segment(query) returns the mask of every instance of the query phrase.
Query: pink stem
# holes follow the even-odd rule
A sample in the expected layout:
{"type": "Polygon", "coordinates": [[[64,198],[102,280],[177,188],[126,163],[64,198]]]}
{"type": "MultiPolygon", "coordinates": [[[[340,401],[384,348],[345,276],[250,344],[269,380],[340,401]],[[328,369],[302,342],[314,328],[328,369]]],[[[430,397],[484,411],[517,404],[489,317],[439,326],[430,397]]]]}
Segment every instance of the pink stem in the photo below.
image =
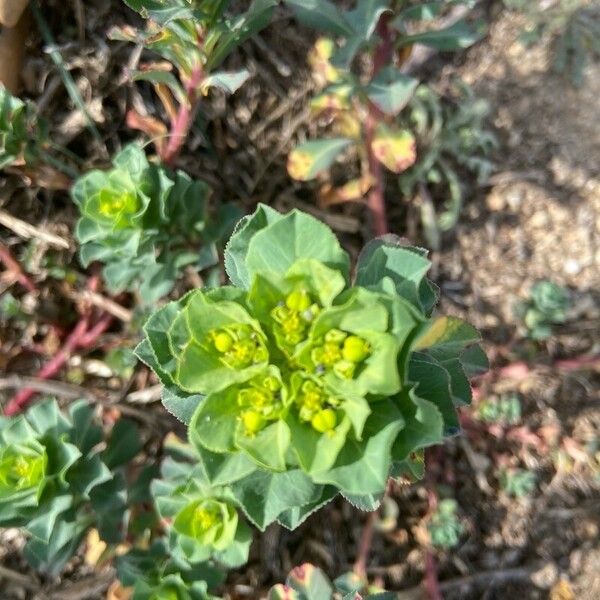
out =
{"type": "Polygon", "coordinates": [[[5,264],[6,269],[12,273],[15,280],[19,282],[28,292],[36,292],[36,287],[29,277],[24,272],[19,263],[15,260],[7,247],[0,243],[0,261],[5,264]]]}
{"type": "MultiPolygon", "coordinates": [[[[365,138],[367,149],[369,168],[370,172],[376,182],[370,192],[367,199],[373,222],[373,228],[375,236],[385,235],[389,231],[386,214],[385,201],[384,175],[380,164],[372,150],[372,144],[374,139],[376,126],[382,116],[375,106],[370,105],[365,127],[365,138]]],[[[372,78],[376,75],[383,67],[391,61],[393,50],[392,35],[389,26],[390,14],[386,13],[381,16],[377,26],[377,32],[382,40],[376,49],[373,61],[372,78]]]]}
{"type": "Polygon", "coordinates": [[[198,101],[197,89],[201,82],[204,75],[202,67],[198,65],[192,71],[190,78],[185,87],[188,102],[180,105],[177,115],[172,125],[168,143],[161,157],[163,161],[166,165],[172,165],[179,154],[184,144],[192,124],[196,110],[198,101]]]}
{"type": "MultiPolygon", "coordinates": [[[[82,317],[66,340],[63,346],[53,358],[41,368],[36,376],[41,379],[48,379],[54,376],[62,367],[76,348],[88,327],[88,317],[82,317]]],[[[5,415],[12,416],[22,412],[28,405],[37,392],[30,388],[22,388],[10,401],[7,405],[4,410],[5,415]]]]}

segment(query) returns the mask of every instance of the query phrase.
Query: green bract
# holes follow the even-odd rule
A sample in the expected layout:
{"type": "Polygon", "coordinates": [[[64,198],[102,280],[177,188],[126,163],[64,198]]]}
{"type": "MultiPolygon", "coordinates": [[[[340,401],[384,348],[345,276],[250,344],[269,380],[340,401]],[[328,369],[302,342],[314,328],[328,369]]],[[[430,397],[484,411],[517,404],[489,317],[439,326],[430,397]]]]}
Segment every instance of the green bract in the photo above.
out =
{"type": "Polygon", "coordinates": [[[239,519],[234,499],[228,489],[212,485],[200,467],[166,458],[161,469],[162,478],[153,482],[151,488],[160,517],[170,523],[168,531],[170,554],[175,560],[191,565],[210,560],[229,567],[236,567],[246,562],[251,539],[250,529],[239,519]]]}
{"type": "MultiPolygon", "coordinates": [[[[227,273],[236,287],[228,286],[206,292],[197,290],[155,312],[145,326],[146,336],[136,353],[152,367],[165,385],[164,402],[168,409],[189,424],[189,439],[198,451],[201,470],[214,485],[230,484],[231,492],[251,520],[261,528],[275,519],[292,528],[339,491],[358,506],[373,509],[390,476],[421,471],[417,451],[459,431],[455,406],[470,402],[469,376],[485,369],[485,357],[477,345],[479,334],[465,322],[451,317],[430,318],[437,297],[435,288],[424,278],[430,264],[422,250],[400,246],[394,238],[376,239],[367,246],[359,258],[354,283],[349,283],[349,259],[330,230],[315,219],[295,210],[284,216],[261,204],[255,214],[240,221],[225,251],[227,273]]],[[[202,505],[192,503],[183,514],[187,518],[202,505]]],[[[185,534],[195,529],[189,522],[185,534]]]]}
{"type": "Polygon", "coordinates": [[[25,556],[33,567],[52,573],[58,572],[75,552],[86,531],[95,523],[107,541],[119,542],[123,533],[117,530],[124,517],[125,507],[114,499],[121,497],[124,483],[119,473],[114,471],[137,452],[136,432],[124,421],[115,428],[115,435],[102,452],[96,449],[103,436],[101,428],[94,423],[92,411],[84,401],[72,403],[67,414],[62,414],[54,401],[43,401],[32,408],[25,414],[17,417],[0,419],[0,526],[22,526],[30,536],[25,548],[25,556]],[[121,445],[124,439],[127,443],[127,449],[121,445]]]}
{"type": "Polygon", "coordinates": [[[191,264],[198,270],[217,264],[215,243],[220,234],[207,227],[207,200],[211,190],[203,181],[193,181],[181,171],[172,176],[164,169],[148,161],[140,146],[131,144],[114,157],[113,168],[105,171],[93,170],[77,180],[72,188],[72,196],[82,215],[76,227],[76,237],[81,244],[80,259],[84,267],[97,260],[104,264],[104,275],[108,288],[114,292],[138,289],[143,301],[149,303],[169,293],[184,268],[191,264]]]}

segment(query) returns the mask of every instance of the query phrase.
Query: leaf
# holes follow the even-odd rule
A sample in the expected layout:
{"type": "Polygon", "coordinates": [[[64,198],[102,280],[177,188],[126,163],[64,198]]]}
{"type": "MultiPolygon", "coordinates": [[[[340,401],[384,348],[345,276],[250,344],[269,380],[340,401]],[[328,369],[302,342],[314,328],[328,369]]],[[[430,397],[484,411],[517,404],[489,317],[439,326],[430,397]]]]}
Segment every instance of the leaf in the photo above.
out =
{"type": "Polygon", "coordinates": [[[334,486],[325,486],[320,497],[312,502],[299,507],[294,507],[280,514],[277,519],[278,522],[289,530],[294,530],[315,512],[327,504],[337,495],[338,491],[334,486]]]}
{"type": "Polygon", "coordinates": [[[380,123],[377,127],[371,146],[373,153],[377,160],[394,173],[400,173],[414,164],[417,158],[416,147],[416,143],[413,135],[407,130],[398,130],[390,128],[385,123],[380,123]]]}
{"type": "Polygon", "coordinates": [[[72,558],[83,538],[86,529],[85,525],[77,521],[68,521],[60,520],[53,531],[47,544],[36,538],[31,538],[26,544],[23,550],[23,554],[29,564],[35,569],[43,573],[54,576],[61,572],[68,561],[72,558]]]}
{"type": "Polygon", "coordinates": [[[349,257],[341,247],[338,240],[329,227],[313,217],[297,210],[294,210],[254,235],[249,243],[246,259],[246,267],[250,277],[255,273],[264,272],[283,277],[291,266],[300,259],[311,258],[319,261],[329,268],[340,271],[347,281],[349,277],[349,257]]]}
{"type": "Polygon", "coordinates": [[[365,91],[370,101],[374,104],[384,113],[391,116],[396,116],[409,102],[418,84],[418,80],[403,74],[399,69],[390,66],[381,70],[373,80],[366,86],[365,91]]]}
{"type": "Polygon", "coordinates": [[[201,83],[200,90],[203,95],[207,94],[210,87],[216,87],[229,94],[235,93],[251,76],[250,72],[246,69],[234,72],[223,72],[215,73],[205,78],[201,83]]]}
{"type": "Polygon", "coordinates": [[[356,34],[353,28],[344,15],[333,3],[328,0],[285,0],[286,4],[292,8],[297,19],[303,24],[311,28],[330,33],[344,37],[350,37],[356,34]]]}
{"type": "Polygon", "coordinates": [[[121,466],[133,459],[137,454],[141,448],[141,444],[138,427],[131,421],[124,419],[119,419],[113,427],[111,434],[107,443],[107,447],[102,456],[104,462],[108,468],[113,469],[121,466]]]}
{"type": "Polygon", "coordinates": [[[342,493],[342,497],[359,510],[371,512],[377,510],[381,503],[383,497],[383,493],[363,495],[355,495],[344,493],[342,493]]]}
{"type": "Polygon", "coordinates": [[[127,523],[129,516],[127,500],[126,481],[120,472],[109,481],[93,489],[90,495],[91,503],[95,518],[96,525],[102,540],[108,543],[115,544],[122,541],[127,532],[127,523]]]}
{"type": "Polygon", "coordinates": [[[246,453],[263,468],[276,471],[284,471],[286,467],[285,455],[290,444],[291,435],[289,427],[283,421],[279,420],[269,425],[252,437],[247,436],[239,431],[236,437],[236,445],[246,453]]]}
{"type": "Polygon", "coordinates": [[[298,592],[301,596],[307,600],[330,600],[333,596],[333,587],[330,582],[322,571],[310,563],[305,563],[292,569],[286,581],[287,585],[298,592]]]}
{"type": "Polygon", "coordinates": [[[60,515],[66,512],[73,505],[73,497],[69,494],[56,496],[41,506],[42,513],[29,522],[25,528],[30,535],[44,543],[48,543],[54,528],[60,515]]]}
{"type": "Polygon", "coordinates": [[[352,140],[348,138],[329,138],[331,139],[309,141],[298,145],[292,151],[288,158],[287,168],[291,177],[300,181],[307,181],[315,178],[317,175],[326,170],[331,166],[339,154],[351,144],[352,140]]]}
{"type": "Polygon", "coordinates": [[[465,347],[480,341],[481,337],[478,331],[472,326],[461,319],[454,317],[439,317],[432,324],[426,332],[418,338],[414,346],[415,350],[426,350],[431,354],[441,359],[456,355],[462,351],[465,347]]]}
{"type": "Polygon", "coordinates": [[[364,247],[358,258],[356,272],[356,284],[377,289],[384,291],[384,279],[389,278],[394,284],[397,293],[428,315],[437,301],[437,294],[431,283],[425,277],[431,266],[431,262],[427,259],[426,252],[420,249],[405,245],[395,236],[387,235],[371,241],[364,247]]]}
{"type": "Polygon", "coordinates": [[[200,445],[194,445],[199,455],[202,469],[211,483],[216,486],[230,484],[239,480],[246,478],[256,470],[256,465],[248,456],[241,452],[230,454],[221,454],[210,452],[200,445]]]}
{"type": "Polygon", "coordinates": [[[445,2],[438,1],[436,2],[428,2],[415,6],[411,6],[402,10],[394,20],[395,24],[401,26],[405,20],[412,21],[431,20],[439,16],[441,10],[444,6],[445,2]]]}
{"type": "Polygon", "coordinates": [[[292,470],[281,473],[272,473],[261,470],[257,470],[249,475],[233,483],[231,488],[234,495],[246,515],[261,531],[265,531],[266,526],[276,520],[279,515],[292,508],[304,506],[320,498],[323,488],[314,484],[306,474],[299,470],[292,470]]]}
{"type": "Polygon", "coordinates": [[[463,351],[460,357],[460,362],[467,377],[469,378],[482,375],[489,370],[489,362],[487,356],[482,348],[478,344],[474,344],[463,351]]]}
{"type": "Polygon", "coordinates": [[[132,79],[135,81],[146,81],[155,84],[162,84],[167,86],[180,104],[185,106],[189,105],[189,99],[181,84],[176,78],[172,72],[161,70],[150,70],[148,71],[136,71],[132,73],[132,79]]]}
{"type": "Polygon", "coordinates": [[[436,49],[442,51],[452,51],[467,48],[483,38],[484,32],[484,27],[482,23],[478,23],[477,27],[474,29],[465,22],[461,20],[444,29],[427,31],[411,35],[403,36],[400,40],[401,45],[406,46],[414,44],[422,44],[436,49]]]}
{"type": "Polygon", "coordinates": [[[189,425],[196,410],[199,404],[204,400],[204,396],[198,394],[192,395],[179,395],[164,387],[161,396],[161,401],[166,410],[185,425],[189,425]]]}
{"type": "Polygon", "coordinates": [[[404,389],[395,401],[405,421],[405,426],[399,433],[394,443],[392,450],[394,461],[406,461],[410,455],[420,449],[439,443],[443,438],[443,431],[444,423],[442,414],[433,403],[419,397],[413,389],[408,390],[404,389]]]}
{"type": "Polygon", "coordinates": [[[457,434],[460,430],[460,425],[453,401],[450,376],[447,370],[435,359],[425,354],[415,352],[411,356],[409,364],[409,380],[416,384],[415,390],[419,397],[428,400],[437,406],[444,419],[444,436],[450,436],[457,434]]]}
{"type": "Polygon", "coordinates": [[[335,463],[329,470],[313,474],[313,480],[319,483],[336,485],[343,493],[351,495],[379,494],[385,490],[391,462],[390,452],[395,439],[404,426],[403,416],[391,400],[384,399],[372,404],[372,412],[366,422],[362,441],[348,439],[345,446],[339,454],[335,463]]]}
{"type": "Polygon", "coordinates": [[[253,215],[243,217],[237,224],[225,248],[224,255],[224,263],[227,274],[234,285],[244,289],[249,289],[251,280],[246,264],[246,258],[250,242],[256,233],[283,218],[281,214],[266,205],[259,203],[253,215]]]}
{"type": "Polygon", "coordinates": [[[365,41],[369,41],[375,31],[381,16],[385,11],[390,11],[389,4],[389,0],[361,0],[356,3],[356,8],[347,13],[347,18],[358,35],[365,41]]]}
{"type": "Polygon", "coordinates": [[[229,55],[234,48],[238,46],[268,25],[272,16],[274,8],[277,4],[276,0],[254,0],[247,12],[237,17],[228,23],[228,31],[222,32],[218,42],[214,51],[209,54],[206,66],[208,70],[215,69],[229,55]]]}
{"type": "Polygon", "coordinates": [[[146,19],[151,19],[164,26],[168,25],[172,21],[178,19],[192,19],[201,20],[204,16],[202,12],[191,8],[185,5],[170,5],[160,0],[123,0],[127,5],[146,19]]]}

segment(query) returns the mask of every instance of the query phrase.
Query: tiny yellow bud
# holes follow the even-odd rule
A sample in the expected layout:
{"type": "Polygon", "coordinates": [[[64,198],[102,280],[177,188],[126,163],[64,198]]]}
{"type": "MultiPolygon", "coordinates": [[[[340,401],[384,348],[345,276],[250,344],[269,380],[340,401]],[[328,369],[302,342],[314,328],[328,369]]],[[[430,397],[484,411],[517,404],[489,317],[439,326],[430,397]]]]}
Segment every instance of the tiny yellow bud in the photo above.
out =
{"type": "Polygon", "coordinates": [[[290,310],[297,311],[303,311],[307,309],[311,306],[311,300],[309,294],[304,290],[296,290],[288,295],[286,299],[286,305],[290,310]]]}
{"type": "Polygon", "coordinates": [[[318,432],[323,433],[330,431],[336,427],[337,419],[335,411],[329,408],[326,409],[322,410],[313,416],[311,423],[312,427],[318,432]]]}
{"type": "Polygon", "coordinates": [[[358,363],[364,360],[370,354],[369,344],[361,338],[357,336],[351,335],[344,340],[342,355],[345,360],[355,363],[358,363]]]}
{"type": "Polygon", "coordinates": [[[229,333],[225,332],[217,333],[214,339],[214,345],[217,351],[224,353],[228,351],[232,348],[234,341],[232,337],[229,333]]]}
{"type": "Polygon", "coordinates": [[[265,421],[261,414],[255,411],[249,410],[242,413],[241,418],[246,431],[246,435],[253,435],[262,429],[265,424],[265,421]]]}

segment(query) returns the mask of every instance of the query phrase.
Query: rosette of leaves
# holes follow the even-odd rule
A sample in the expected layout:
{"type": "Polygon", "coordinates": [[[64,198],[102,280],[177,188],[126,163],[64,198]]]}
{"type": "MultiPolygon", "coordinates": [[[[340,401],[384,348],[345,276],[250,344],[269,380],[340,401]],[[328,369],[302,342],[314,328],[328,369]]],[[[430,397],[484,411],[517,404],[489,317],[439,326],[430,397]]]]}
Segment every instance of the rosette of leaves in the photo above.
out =
{"type": "Polygon", "coordinates": [[[421,221],[425,238],[432,247],[439,250],[441,234],[455,228],[465,198],[464,173],[469,173],[474,176],[478,185],[486,184],[493,169],[493,164],[488,158],[493,149],[498,147],[496,136],[485,127],[490,110],[488,102],[476,97],[470,87],[460,80],[454,80],[450,95],[442,97],[427,85],[419,85],[402,118],[408,127],[416,136],[419,160],[399,176],[399,187],[405,198],[419,198],[421,221]],[[436,198],[443,198],[443,205],[436,206],[436,198]]]}
{"type": "Polygon", "coordinates": [[[369,599],[392,600],[397,595],[374,587],[368,586],[367,582],[353,573],[344,574],[331,582],[322,570],[309,563],[304,563],[291,571],[286,580],[286,584],[277,584],[269,591],[268,600],[332,600],[337,597],[346,600],[365,600],[369,599]]]}
{"type": "Polygon", "coordinates": [[[537,340],[544,340],[551,337],[553,325],[564,323],[567,319],[567,313],[570,306],[570,295],[568,289],[547,280],[538,282],[532,287],[529,299],[518,303],[515,308],[516,315],[522,320],[530,338],[537,340]]]}
{"type": "Polygon", "coordinates": [[[138,290],[141,301],[151,303],[168,294],[186,266],[191,265],[199,270],[212,266],[218,261],[215,243],[221,232],[207,224],[207,202],[210,192],[208,185],[201,181],[193,181],[180,170],[173,177],[163,168],[148,161],[141,147],[132,143],[114,157],[112,169],[106,170],[93,170],[77,180],[72,189],[72,197],[82,215],[76,226],[76,237],[81,244],[80,260],[85,268],[94,260],[104,264],[103,275],[110,292],[138,290]]]}
{"type": "MultiPolygon", "coordinates": [[[[252,538],[250,529],[238,515],[237,502],[226,487],[212,485],[196,456],[196,464],[176,460],[170,457],[164,460],[161,467],[161,478],[152,482],[151,490],[159,515],[168,524],[169,556],[176,562],[185,566],[192,565],[209,561],[230,568],[234,568],[246,563],[252,538]]],[[[195,458],[195,453],[190,449],[188,453],[195,458]]]]}
{"type": "Polygon", "coordinates": [[[463,19],[448,27],[432,28],[431,21],[444,13],[446,2],[432,2],[410,7],[384,0],[369,2],[356,2],[354,9],[346,10],[327,0],[285,0],[300,22],[328,36],[318,40],[308,58],[319,92],[311,101],[313,116],[327,124],[332,135],[327,138],[307,141],[298,145],[288,156],[288,171],[293,178],[302,181],[321,178],[320,201],[324,204],[360,201],[374,188],[383,182],[380,164],[393,173],[402,173],[417,161],[417,149],[413,132],[400,117],[418,86],[418,80],[405,74],[401,68],[410,55],[412,45],[421,44],[446,51],[469,47],[481,37],[481,27],[471,27],[463,19]],[[352,155],[359,176],[341,181],[335,172],[325,175],[343,153],[352,155]],[[359,56],[372,64],[369,74],[363,73],[365,60],[354,60],[359,56]]]}
{"type": "Polygon", "coordinates": [[[351,283],[349,258],[330,229],[315,219],[295,210],[285,216],[261,204],[253,215],[240,220],[225,250],[225,267],[233,285],[206,291],[196,290],[156,311],[145,325],[145,338],[135,352],[155,371],[165,386],[163,401],[168,409],[189,425],[188,437],[199,453],[202,468],[212,484],[227,484],[250,520],[262,529],[275,519],[292,528],[339,492],[361,508],[375,508],[390,476],[422,471],[419,450],[459,431],[455,407],[470,402],[471,393],[468,376],[485,369],[485,356],[478,346],[479,334],[468,324],[452,317],[430,317],[438,296],[435,287],[424,277],[430,265],[423,250],[401,246],[394,237],[373,240],[362,252],[351,283]]]}
{"type": "Polygon", "coordinates": [[[58,573],[75,552],[88,529],[92,526],[98,527],[107,542],[119,542],[122,535],[117,526],[123,524],[126,517],[124,482],[120,469],[138,450],[137,435],[132,425],[122,421],[108,441],[107,447],[102,451],[98,449],[103,437],[102,429],[94,422],[92,410],[85,401],[72,402],[66,414],[60,411],[55,401],[48,400],[38,403],[21,416],[0,419],[0,525],[4,527],[22,527],[29,537],[23,552],[31,566],[41,571],[54,574],[58,573]]]}
{"type": "Polygon", "coordinates": [[[168,542],[163,539],[158,539],[148,549],[134,549],[116,559],[117,577],[124,588],[131,588],[131,600],[210,600],[214,598],[208,591],[223,581],[223,572],[206,563],[201,563],[193,565],[183,564],[173,559],[170,553],[168,542]]]}

